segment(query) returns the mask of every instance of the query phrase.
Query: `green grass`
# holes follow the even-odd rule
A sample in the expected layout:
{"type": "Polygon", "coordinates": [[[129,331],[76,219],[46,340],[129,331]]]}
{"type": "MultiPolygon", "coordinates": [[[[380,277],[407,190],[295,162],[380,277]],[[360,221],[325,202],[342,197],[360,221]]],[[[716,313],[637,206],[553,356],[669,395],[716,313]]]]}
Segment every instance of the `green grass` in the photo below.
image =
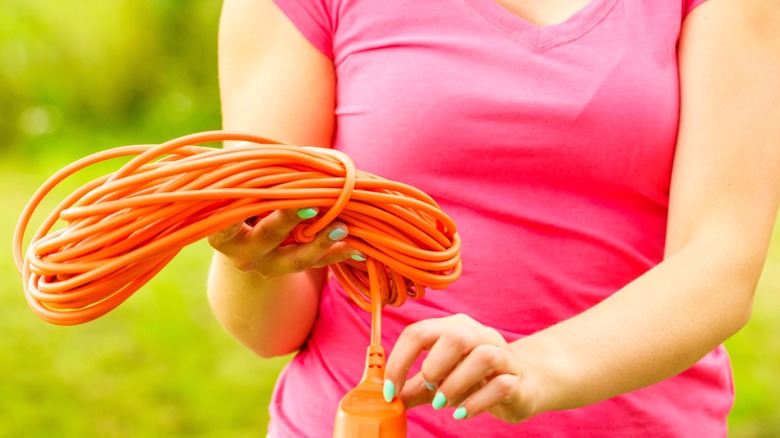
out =
{"type": "MultiPolygon", "coordinates": [[[[5,246],[0,268],[0,437],[223,437],[262,436],[268,419],[267,406],[276,376],[285,359],[261,360],[240,346],[219,327],[209,311],[204,288],[210,251],[203,242],[185,249],[169,266],[121,307],[102,318],[82,326],[58,327],[41,322],[29,311],[23,297],[21,283],[10,256],[11,237],[19,212],[36,187],[53,171],[65,164],[52,158],[51,163],[8,161],[0,165],[0,184],[5,215],[0,215],[0,240],[5,246]]],[[[732,438],[780,436],[780,404],[775,400],[780,391],[780,273],[780,234],[776,233],[767,265],[759,286],[754,315],[748,326],[727,343],[733,358],[738,399],[730,422],[732,438]]]]}
{"type": "Polygon", "coordinates": [[[51,171],[34,165],[6,162],[0,169],[3,205],[7,213],[0,216],[1,240],[5,246],[0,264],[0,334],[0,437],[133,437],[180,436],[184,437],[261,436],[268,420],[267,407],[274,382],[284,360],[261,360],[239,345],[220,328],[210,313],[204,287],[211,251],[204,242],[184,249],[161,273],[119,308],[100,319],[81,326],[59,327],[42,322],[30,312],[24,299],[20,277],[15,271],[11,257],[11,238],[17,217],[33,191],[51,171]]]}
{"type": "Polygon", "coordinates": [[[756,438],[767,438],[780,436],[780,371],[780,302],[780,224],[776,224],[774,233],[767,261],[757,289],[752,319],[746,327],[725,344],[731,355],[736,383],[737,399],[730,420],[730,428],[733,437],[756,438]]]}

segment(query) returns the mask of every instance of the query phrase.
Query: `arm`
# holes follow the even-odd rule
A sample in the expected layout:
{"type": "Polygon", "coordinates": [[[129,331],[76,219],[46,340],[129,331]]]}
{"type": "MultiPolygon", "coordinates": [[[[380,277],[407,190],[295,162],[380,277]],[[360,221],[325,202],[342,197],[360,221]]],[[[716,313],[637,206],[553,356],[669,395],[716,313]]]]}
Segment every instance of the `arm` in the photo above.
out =
{"type": "MultiPolygon", "coordinates": [[[[271,1],[229,0],[224,2],[219,35],[219,67],[224,129],[251,132],[280,141],[303,145],[330,146],[334,123],[335,79],[332,62],[311,46],[271,1]]],[[[333,223],[310,244],[277,247],[283,239],[301,219],[292,211],[276,211],[252,229],[240,223],[208,239],[216,249],[208,284],[208,295],[215,316],[231,334],[261,356],[283,355],[298,349],[307,338],[316,317],[319,297],[325,278],[325,269],[310,267],[340,261],[347,257],[347,249],[336,242],[344,238],[329,239],[328,233],[337,227],[346,232],[345,224],[333,223]]]]}
{"type": "Polygon", "coordinates": [[[431,400],[433,393],[422,390],[422,377],[438,386],[450,406],[464,406],[460,415],[473,416],[485,410],[507,421],[518,421],[545,411],[580,407],[663,380],[688,368],[748,322],[754,289],[762,268],[780,196],[780,58],[780,11],[776,4],[757,0],[712,0],[696,9],[685,21],[680,49],[682,95],[681,122],[672,184],[666,257],[664,261],[595,307],[575,317],[508,345],[494,331],[458,315],[436,323],[422,322],[403,333],[387,364],[388,389],[403,384],[407,372],[421,350],[431,349],[420,374],[407,383],[400,395],[410,406],[431,400]],[[475,383],[483,389],[469,390],[475,383]]]}

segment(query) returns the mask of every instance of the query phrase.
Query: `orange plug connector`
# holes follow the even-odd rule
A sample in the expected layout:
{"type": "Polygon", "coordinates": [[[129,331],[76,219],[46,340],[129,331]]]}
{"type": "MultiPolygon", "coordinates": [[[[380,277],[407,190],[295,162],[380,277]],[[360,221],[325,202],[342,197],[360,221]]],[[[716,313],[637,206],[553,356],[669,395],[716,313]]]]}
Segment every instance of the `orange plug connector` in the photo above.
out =
{"type": "Polygon", "coordinates": [[[402,402],[396,397],[390,404],[383,399],[383,391],[385,357],[384,348],[380,345],[370,345],[367,351],[366,365],[363,377],[360,383],[346,394],[340,402],[335,424],[333,436],[337,438],[401,438],[406,437],[406,411],[402,402]]]}
{"type": "Polygon", "coordinates": [[[248,133],[212,131],[183,136],[158,145],[134,145],[100,151],[68,165],[46,181],[27,204],[14,231],[13,254],[31,310],[43,320],[60,325],[82,324],[96,319],[120,305],[162,269],[184,247],[236,223],[280,209],[318,208],[323,214],[296,229],[288,243],[307,242],[336,218],[347,224],[350,231],[344,242],[367,256],[366,263],[351,260],[331,265],[332,272],[354,302],[372,314],[371,339],[363,380],[341,401],[334,432],[336,438],[406,437],[406,415],[401,401],[385,402],[382,395],[385,362],[380,333],[381,312],[383,305],[401,306],[407,297],[422,298],[426,288],[443,290],[461,274],[460,241],[454,221],[444,213],[430,196],[411,186],[381,178],[357,169],[350,158],[338,150],[282,144],[248,133]],[[134,157],[117,171],[88,182],[61,201],[38,228],[25,250],[24,245],[26,229],[44,198],[67,177],[91,165],[121,157],[134,157]],[[239,140],[244,144],[233,148],[216,149],[199,144],[239,140]]]}
{"type": "Polygon", "coordinates": [[[385,364],[385,352],[381,342],[381,317],[382,309],[388,298],[386,283],[382,281],[383,271],[373,258],[367,258],[366,265],[369,280],[371,320],[371,342],[368,348],[364,373],[361,382],[343,397],[339,405],[334,428],[334,438],[406,438],[406,411],[402,402],[396,397],[390,404],[384,400],[383,391],[385,364]]]}

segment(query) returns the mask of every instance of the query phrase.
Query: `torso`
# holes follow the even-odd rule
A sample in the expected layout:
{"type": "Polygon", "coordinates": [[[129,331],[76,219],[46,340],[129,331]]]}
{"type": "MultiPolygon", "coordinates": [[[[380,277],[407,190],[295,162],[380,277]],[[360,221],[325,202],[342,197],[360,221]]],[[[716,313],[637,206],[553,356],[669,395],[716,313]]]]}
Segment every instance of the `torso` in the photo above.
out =
{"type": "MultiPolygon", "coordinates": [[[[462,312],[495,328],[510,342],[583,312],[662,260],[670,178],[678,124],[678,77],[676,51],[683,6],[678,0],[450,0],[431,2],[412,0],[327,0],[311,2],[276,0],[299,13],[295,16],[308,36],[334,29],[312,43],[331,53],[338,79],[334,147],[350,156],[359,169],[417,187],[435,198],[457,225],[462,242],[463,275],[445,291],[430,290],[422,300],[409,300],[400,308],[387,308],[383,314],[383,341],[387,350],[408,323],[462,312]],[[325,4],[330,15],[304,27],[325,4]]],[[[458,424],[426,405],[408,411],[409,436],[608,436],[618,430],[624,436],[724,436],[725,417],[733,399],[727,355],[718,349],[694,368],[662,383],[581,409],[547,413],[518,425],[509,425],[485,414],[458,424]]],[[[330,432],[340,396],[356,385],[364,363],[364,346],[369,337],[370,315],[352,304],[334,280],[322,292],[319,315],[305,348],[291,361],[279,381],[271,408],[271,437],[320,436],[330,432]]]]}

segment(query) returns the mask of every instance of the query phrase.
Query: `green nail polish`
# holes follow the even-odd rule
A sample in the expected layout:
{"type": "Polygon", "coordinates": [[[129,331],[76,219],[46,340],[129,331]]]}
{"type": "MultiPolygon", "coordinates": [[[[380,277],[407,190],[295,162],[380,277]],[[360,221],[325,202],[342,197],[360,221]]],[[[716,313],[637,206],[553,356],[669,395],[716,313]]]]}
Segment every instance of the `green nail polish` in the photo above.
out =
{"type": "Polygon", "coordinates": [[[388,380],[384,380],[383,392],[383,396],[385,401],[389,403],[392,401],[395,396],[396,388],[392,381],[388,380]]]}
{"type": "Polygon", "coordinates": [[[446,397],[442,392],[437,392],[432,402],[432,407],[436,410],[440,409],[445,406],[447,402],[446,397]]]}
{"type": "Polygon", "coordinates": [[[318,211],[314,208],[302,208],[304,209],[299,209],[297,212],[298,217],[302,219],[309,219],[315,217],[318,213],[318,211]]]}
{"type": "Polygon", "coordinates": [[[333,241],[339,240],[346,236],[348,232],[340,228],[335,228],[329,232],[328,236],[330,240],[335,240],[333,241]]]}
{"type": "Polygon", "coordinates": [[[358,261],[365,261],[366,259],[366,257],[362,255],[358,254],[353,254],[350,256],[353,260],[358,261]]]}
{"type": "Polygon", "coordinates": [[[457,420],[460,420],[466,418],[468,414],[466,408],[462,406],[456,409],[453,414],[453,418],[457,420]]]}

